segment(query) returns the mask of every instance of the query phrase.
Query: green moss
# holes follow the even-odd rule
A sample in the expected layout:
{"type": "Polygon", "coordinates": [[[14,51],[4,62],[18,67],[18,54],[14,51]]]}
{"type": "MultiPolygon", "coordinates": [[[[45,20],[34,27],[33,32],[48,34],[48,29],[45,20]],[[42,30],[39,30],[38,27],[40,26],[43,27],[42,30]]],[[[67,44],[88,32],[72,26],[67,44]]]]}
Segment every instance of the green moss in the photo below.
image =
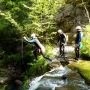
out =
{"type": "Polygon", "coordinates": [[[83,61],[81,60],[77,62],[74,62],[68,65],[69,68],[73,69],[77,69],[82,76],[86,79],[90,81],[90,61],[83,61]]]}

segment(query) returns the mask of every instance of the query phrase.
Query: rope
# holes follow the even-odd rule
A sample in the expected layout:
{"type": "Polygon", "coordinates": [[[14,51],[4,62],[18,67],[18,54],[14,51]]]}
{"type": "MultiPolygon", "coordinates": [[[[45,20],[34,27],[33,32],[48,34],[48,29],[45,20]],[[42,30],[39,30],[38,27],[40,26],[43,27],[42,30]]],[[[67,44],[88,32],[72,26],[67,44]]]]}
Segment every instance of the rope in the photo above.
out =
{"type": "Polygon", "coordinates": [[[23,39],[22,37],[21,44],[22,49],[21,50],[22,60],[23,62],[23,39]]]}

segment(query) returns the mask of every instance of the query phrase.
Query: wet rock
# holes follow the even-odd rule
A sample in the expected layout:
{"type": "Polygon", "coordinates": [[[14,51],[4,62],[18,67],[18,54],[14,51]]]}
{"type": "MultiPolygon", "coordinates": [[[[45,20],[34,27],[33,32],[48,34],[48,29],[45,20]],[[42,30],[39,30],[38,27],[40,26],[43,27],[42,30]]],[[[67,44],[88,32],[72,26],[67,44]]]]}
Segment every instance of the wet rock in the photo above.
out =
{"type": "Polygon", "coordinates": [[[39,87],[35,90],[53,90],[49,87],[39,87]]]}
{"type": "Polygon", "coordinates": [[[17,79],[16,81],[15,79],[15,83],[18,85],[22,85],[22,81],[17,79]]]}
{"type": "Polygon", "coordinates": [[[56,68],[61,66],[61,65],[60,61],[55,59],[56,60],[54,60],[49,64],[50,68],[56,68]]]}
{"type": "Polygon", "coordinates": [[[82,90],[80,88],[73,85],[67,85],[60,87],[56,87],[55,90],[82,90]]]}
{"type": "Polygon", "coordinates": [[[66,80],[67,78],[66,74],[65,76],[64,74],[61,78],[61,79],[66,80]]]}
{"type": "Polygon", "coordinates": [[[76,6],[70,3],[71,4],[66,4],[65,6],[61,7],[59,11],[61,12],[56,15],[56,20],[59,28],[62,28],[65,32],[72,31],[75,26],[79,24],[80,26],[80,24],[84,24],[88,23],[88,19],[85,13],[86,13],[85,9],[82,7],[76,6]]]}

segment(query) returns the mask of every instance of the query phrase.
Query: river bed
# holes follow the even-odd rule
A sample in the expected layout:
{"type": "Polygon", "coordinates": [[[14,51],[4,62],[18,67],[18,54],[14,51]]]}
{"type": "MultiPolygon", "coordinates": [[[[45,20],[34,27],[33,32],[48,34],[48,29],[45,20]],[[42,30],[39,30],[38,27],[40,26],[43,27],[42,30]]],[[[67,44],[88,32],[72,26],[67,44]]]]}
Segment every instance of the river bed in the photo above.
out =
{"type": "Polygon", "coordinates": [[[78,71],[73,71],[67,67],[65,66],[66,67],[61,66],[60,67],[53,69],[52,70],[48,72],[43,75],[42,75],[39,77],[34,78],[30,83],[30,86],[28,90],[90,90],[90,86],[86,84],[84,79],[76,72],[78,71]]]}

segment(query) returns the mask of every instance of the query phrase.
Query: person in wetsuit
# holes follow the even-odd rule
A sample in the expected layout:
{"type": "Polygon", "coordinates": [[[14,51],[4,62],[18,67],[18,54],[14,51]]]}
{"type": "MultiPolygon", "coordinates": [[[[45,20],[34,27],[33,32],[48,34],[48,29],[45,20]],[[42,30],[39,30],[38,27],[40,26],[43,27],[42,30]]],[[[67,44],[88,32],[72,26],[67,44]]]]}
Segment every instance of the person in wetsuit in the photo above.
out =
{"type": "Polygon", "coordinates": [[[31,33],[31,37],[32,39],[27,38],[29,37],[23,37],[26,41],[32,44],[34,44],[35,48],[33,52],[36,60],[38,60],[37,56],[39,52],[39,54],[40,54],[46,59],[50,61],[53,61],[51,59],[45,56],[45,48],[40,42],[34,33],[32,35],[31,33]]]}
{"type": "Polygon", "coordinates": [[[65,57],[65,49],[64,51],[66,42],[66,36],[64,32],[63,34],[63,32],[60,28],[58,31],[58,38],[59,46],[60,56],[63,57],[61,56],[65,57]]]}
{"type": "Polygon", "coordinates": [[[82,37],[83,35],[81,26],[76,26],[76,30],[77,32],[75,40],[75,59],[78,60],[80,59],[80,50],[82,47],[82,42],[81,44],[82,37]]]}

